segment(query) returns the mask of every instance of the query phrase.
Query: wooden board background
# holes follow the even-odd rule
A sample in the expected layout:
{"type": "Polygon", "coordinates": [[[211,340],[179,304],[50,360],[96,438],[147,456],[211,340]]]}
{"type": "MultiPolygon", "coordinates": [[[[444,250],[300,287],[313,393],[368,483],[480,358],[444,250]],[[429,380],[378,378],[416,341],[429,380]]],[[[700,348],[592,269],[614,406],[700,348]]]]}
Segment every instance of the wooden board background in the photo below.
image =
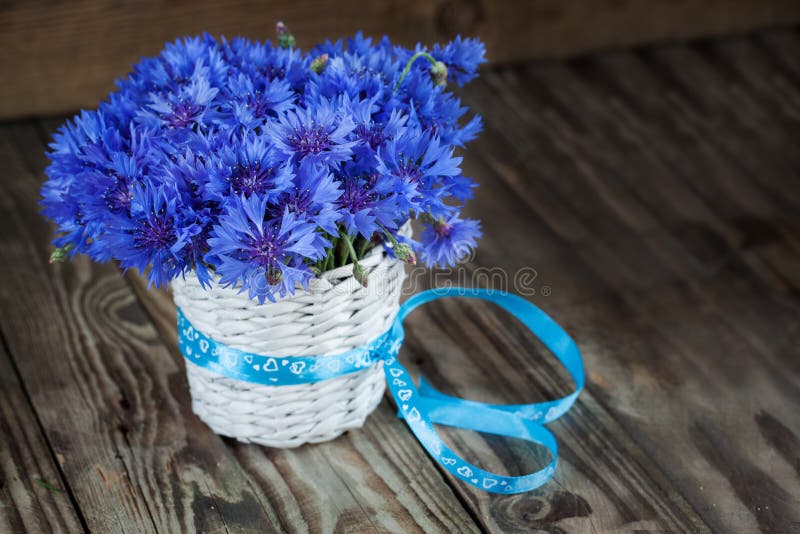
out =
{"type": "Polygon", "coordinates": [[[168,39],[204,31],[231,36],[239,34],[260,39],[272,37],[275,20],[284,19],[294,31],[301,46],[307,47],[323,39],[350,35],[360,29],[373,36],[388,34],[403,44],[444,41],[457,34],[481,36],[486,42],[491,60],[497,63],[569,56],[601,48],[629,46],[668,40],[713,36],[773,26],[783,26],[800,23],[800,3],[796,0],[381,0],[322,0],[311,2],[280,0],[155,0],[133,1],[101,0],[12,0],[0,2],[0,118],[40,115],[93,107],[113,88],[113,80],[125,74],[140,57],[157,53],[168,39]]]}
{"type": "MultiPolygon", "coordinates": [[[[483,220],[484,236],[465,273],[494,268],[511,274],[533,268],[529,297],[574,335],[586,359],[587,387],[570,413],[550,426],[559,441],[561,460],[553,481],[533,492],[511,496],[486,494],[459,483],[432,463],[385,399],[363,427],[328,443],[291,450],[273,450],[217,437],[192,414],[182,359],[175,346],[174,307],[166,291],[147,291],[140,278],[80,259],[55,266],[47,262],[52,227],[38,214],[38,189],[44,178],[45,144],[61,119],[21,120],[0,125],[0,334],[0,532],[171,532],[182,531],[231,532],[796,532],[800,527],[800,202],[800,31],[776,31],[748,37],[607,53],[572,61],[489,69],[463,92],[464,102],[485,117],[485,131],[465,155],[465,171],[480,183],[469,213],[483,220]]],[[[422,373],[441,391],[487,402],[518,403],[551,399],[569,387],[568,380],[521,327],[488,306],[454,300],[434,303],[410,315],[401,357],[413,374],[422,373]]],[[[443,429],[444,439],[481,466],[517,475],[542,463],[536,448],[507,439],[443,429]]]]}

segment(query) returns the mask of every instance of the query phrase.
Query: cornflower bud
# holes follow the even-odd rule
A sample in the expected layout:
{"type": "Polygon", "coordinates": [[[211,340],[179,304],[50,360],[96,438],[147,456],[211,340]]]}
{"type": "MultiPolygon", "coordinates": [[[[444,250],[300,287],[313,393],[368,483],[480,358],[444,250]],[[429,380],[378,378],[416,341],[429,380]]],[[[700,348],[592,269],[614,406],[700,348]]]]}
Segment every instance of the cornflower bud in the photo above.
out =
{"type": "Polygon", "coordinates": [[[326,52],[313,60],[310,65],[310,70],[318,74],[320,74],[324,71],[327,66],[329,60],[329,56],[326,52]]]}
{"type": "Polygon", "coordinates": [[[295,38],[283,21],[278,21],[276,25],[277,43],[282,48],[291,48],[295,46],[295,38]]]}
{"type": "Polygon", "coordinates": [[[447,75],[448,73],[446,65],[442,61],[437,61],[431,66],[430,71],[431,77],[434,85],[441,87],[445,87],[447,84],[447,75]]]}
{"type": "Polygon", "coordinates": [[[358,263],[354,261],[353,268],[353,274],[357,281],[364,287],[368,287],[368,274],[364,268],[358,263]]]}
{"type": "Polygon", "coordinates": [[[392,247],[396,257],[402,261],[407,263],[413,265],[415,264],[417,260],[413,250],[409,245],[402,243],[398,243],[392,247]]]}
{"type": "Polygon", "coordinates": [[[73,245],[69,244],[64,247],[57,248],[52,251],[49,261],[51,264],[63,262],[67,258],[67,254],[71,249],[73,245]]]}

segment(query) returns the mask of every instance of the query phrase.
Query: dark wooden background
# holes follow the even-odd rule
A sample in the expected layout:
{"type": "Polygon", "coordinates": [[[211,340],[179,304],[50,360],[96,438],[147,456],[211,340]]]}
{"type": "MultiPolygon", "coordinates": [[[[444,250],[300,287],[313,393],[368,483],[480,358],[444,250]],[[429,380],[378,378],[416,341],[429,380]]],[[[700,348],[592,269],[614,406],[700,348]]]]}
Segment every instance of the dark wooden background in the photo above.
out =
{"type": "MultiPolygon", "coordinates": [[[[800,32],[786,29],[740,37],[604,53],[577,60],[490,68],[462,93],[466,103],[484,115],[487,129],[466,155],[465,169],[481,183],[470,212],[484,221],[484,239],[467,269],[535,270],[533,300],[572,333],[586,358],[588,385],[572,412],[552,425],[563,455],[555,478],[540,490],[516,496],[491,495],[457,483],[431,463],[386,399],[363,427],[328,443],[291,450],[272,450],[214,436],[192,413],[182,360],[176,348],[174,308],[167,293],[146,290],[140,278],[80,259],[63,265],[48,265],[52,227],[38,214],[38,189],[44,178],[45,144],[63,117],[0,122],[0,532],[103,532],[422,532],[800,532],[800,32]]],[[[568,390],[568,380],[520,327],[486,306],[456,300],[432,304],[410,316],[402,360],[446,392],[490,402],[514,403],[543,401],[568,390]]],[[[443,429],[452,446],[488,469],[517,475],[540,465],[543,459],[524,443],[443,429]]],[[[99,60],[95,84],[114,68],[99,60]]],[[[73,87],[57,107],[70,104],[79,89],[73,87]]]]}
{"type": "Polygon", "coordinates": [[[0,2],[0,118],[19,117],[58,113],[93,106],[113,88],[113,80],[124,75],[139,58],[157,53],[166,40],[207,31],[216,35],[244,35],[256,39],[272,38],[275,21],[281,17],[292,28],[301,46],[308,47],[323,39],[351,35],[360,29],[370,36],[387,34],[406,45],[450,40],[456,34],[481,36],[486,42],[491,62],[499,63],[571,56],[593,50],[697,37],[705,37],[775,26],[786,26],[800,22],[799,0],[331,0],[308,2],[289,0],[143,0],[9,0],[0,2]]]}

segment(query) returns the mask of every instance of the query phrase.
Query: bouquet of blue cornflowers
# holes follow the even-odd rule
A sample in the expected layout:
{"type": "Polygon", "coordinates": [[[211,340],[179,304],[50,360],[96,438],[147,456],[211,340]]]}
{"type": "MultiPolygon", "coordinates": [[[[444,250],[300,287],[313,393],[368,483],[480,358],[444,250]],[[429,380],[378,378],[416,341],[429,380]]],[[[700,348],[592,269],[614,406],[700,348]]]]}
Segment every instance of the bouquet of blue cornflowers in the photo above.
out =
{"type": "Polygon", "coordinates": [[[42,186],[42,211],[57,224],[54,261],[82,252],[98,262],[116,260],[123,269],[136,268],[146,273],[152,285],[164,286],[177,277],[195,273],[204,288],[214,283],[239,288],[260,303],[290,294],[320,273],[352,262],[355,277],[366,284],[367,277],[357,262],[373,247],[384,244],[398,259],[413,263],[417,254],[430,266],[453,265],[480,235],[479,222],[460,217],[464,202],[471,197],[474,182],[462,175],[456,150],[474,138],[481,128],[480,116],[462,120],[467,110],[447,88],[451,81],[459,86],[473,79],[486,51],[479,40],[458,38],[444,46],[405,48],[392,45],[388,38],[375,42],[359,34],[347,41],[327,42],[303,54],[284,25],[278,24],[278,44],[202,36],[174,41],[155,57],[143,59],[95,111],[83,111],[57,131],[49,152],[48,181],[42,186]],[[425,227],[417,241],[398,235],[399,229],[411,219],[419,219],[425,227]]]}

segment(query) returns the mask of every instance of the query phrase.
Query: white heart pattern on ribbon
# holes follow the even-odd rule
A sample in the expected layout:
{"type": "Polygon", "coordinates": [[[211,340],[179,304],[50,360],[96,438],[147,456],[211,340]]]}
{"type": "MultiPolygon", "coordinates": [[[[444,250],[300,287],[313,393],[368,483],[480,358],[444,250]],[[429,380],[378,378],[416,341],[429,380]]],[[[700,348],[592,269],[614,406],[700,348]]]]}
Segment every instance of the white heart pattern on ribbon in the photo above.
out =
{"type": "Polygon", "coordinates": [[[457,473],[462,476],[467,477],[471,477],[473,474],[472,470],[468,467],[466,466],[462,466],[457,469],[457,473]]]}
{"type": "Polygon", "coordinates": [[[406,420],[410,423],[414,423],[419,421],[421,420],[421,416],[419,412],[416,407],[413,407],[406,416],[406,420]]]}

